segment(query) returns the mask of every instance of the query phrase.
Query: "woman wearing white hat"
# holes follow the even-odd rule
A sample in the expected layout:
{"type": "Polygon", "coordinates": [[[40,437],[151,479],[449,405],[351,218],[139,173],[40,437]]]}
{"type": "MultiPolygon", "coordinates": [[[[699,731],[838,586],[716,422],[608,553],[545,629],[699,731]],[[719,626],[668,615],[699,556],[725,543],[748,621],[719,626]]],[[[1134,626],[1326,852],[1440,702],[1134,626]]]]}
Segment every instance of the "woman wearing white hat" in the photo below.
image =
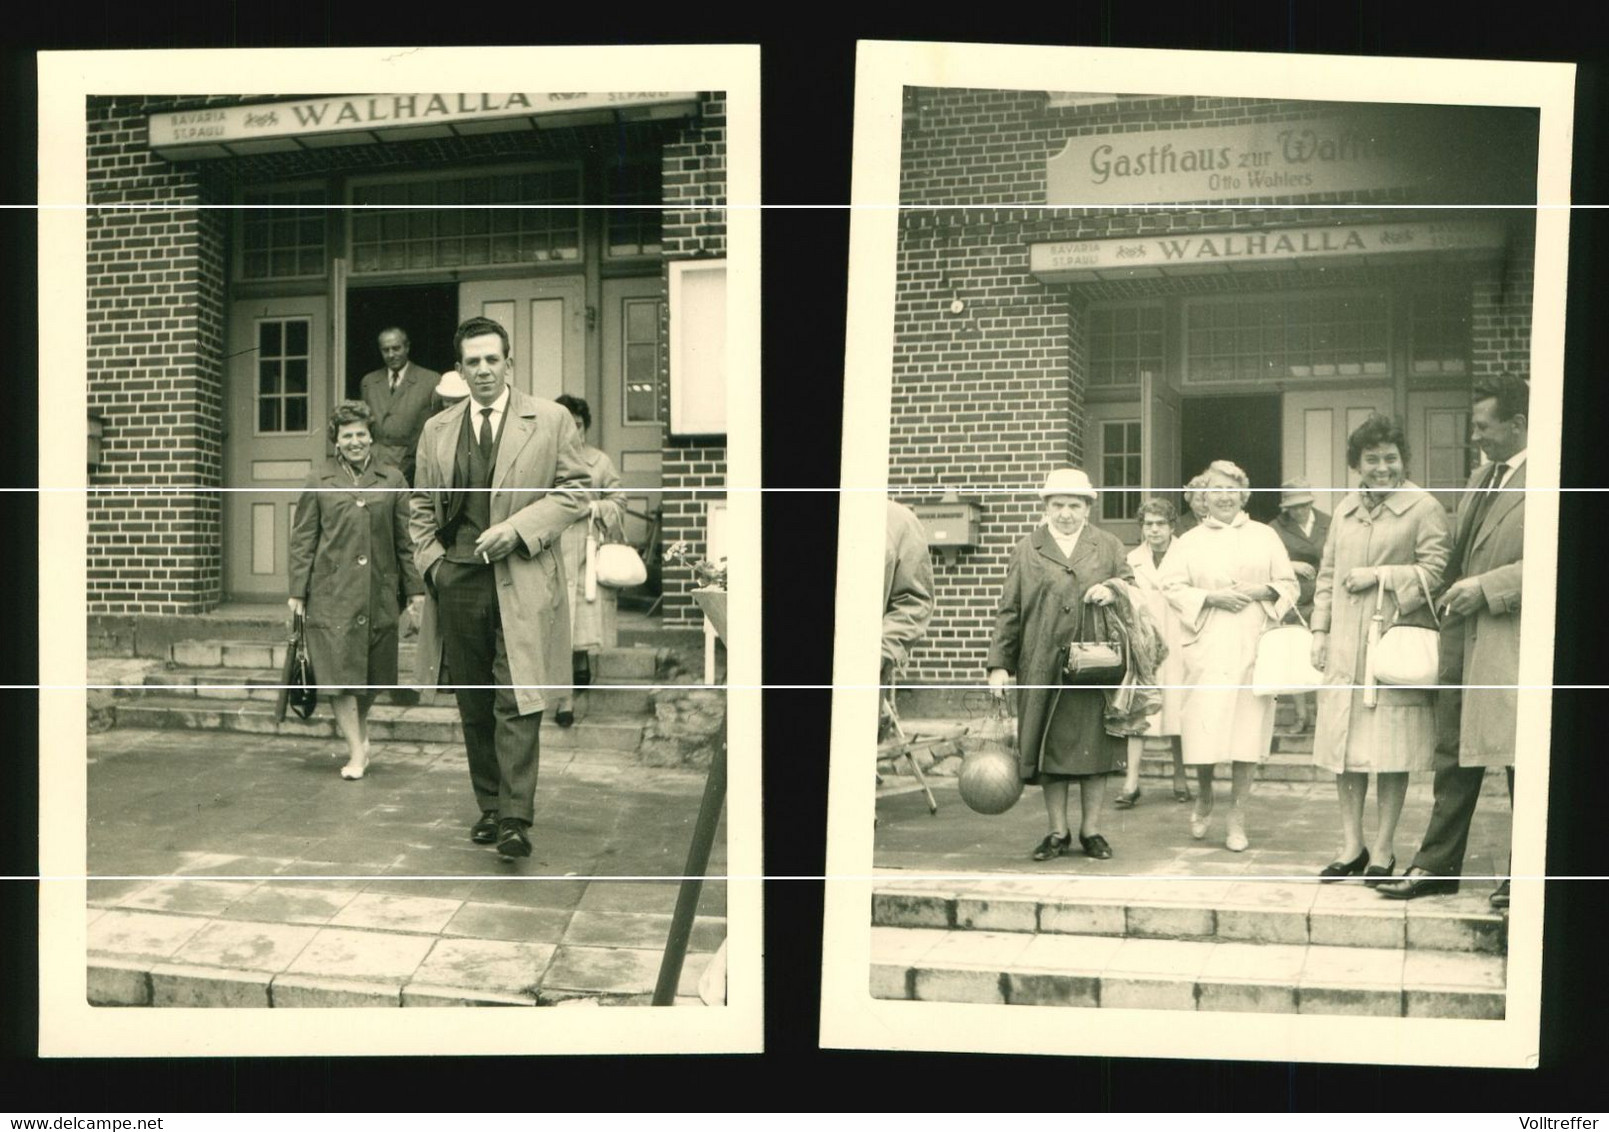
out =
{"type": "Polygon", "coordinates": [[[1121,540],[1088,522],[1097,494],[1087,475],[1077,468],[1052,470],[1039,494],[1044,501],[1044,523],[1016,545],[1006,579],[986,664],[992,694],[1003,699],[1009,677],[1015,675],[1018,685],[1018,756],[1022,779],[1043,789],[1050,832],[1031,855],[1042,862],[1073,851],[1068,809],[1071,782],[1080,782],[1081,816],[1078,842],[1085,856],[1107,860],[1113,851],[1099,830],[1107,777],[1122,757],[1125,741],[1107,734],[1104,724],[1106,700],[1100,687],[1060,686],[1067,643],[1078,639],[1088,605],[1109,605],[1114,598],[1105,581],[1134,578],[1121,540]]]}
{"type": "Polygon", "coordinates": [[[1159,582],[1182,622],[1186,690],[1181,707],[1184,763],[1197,767],[1198,797],[1189,822],[1193,838],[1205,838],[1214,804],[1213,777],[1216,763],[1233,762],[1232,801],[1225,846],[1236,853],[1248,848],[1245,808],[1258,766],[1271,751],[1276,700],[1254,695],[1251,686],[1259,638],[1266,629],[1279,623],[1296,601],[1299,587],[1284,545],[1270,526],[1250,520],[1242,508],[1250,498],[1249,479],[1237,465],[1223,460],[1213,462],[1205,473],[1208,514],[1202,524],[1176,539],[1161,567],[1159,582]]]}

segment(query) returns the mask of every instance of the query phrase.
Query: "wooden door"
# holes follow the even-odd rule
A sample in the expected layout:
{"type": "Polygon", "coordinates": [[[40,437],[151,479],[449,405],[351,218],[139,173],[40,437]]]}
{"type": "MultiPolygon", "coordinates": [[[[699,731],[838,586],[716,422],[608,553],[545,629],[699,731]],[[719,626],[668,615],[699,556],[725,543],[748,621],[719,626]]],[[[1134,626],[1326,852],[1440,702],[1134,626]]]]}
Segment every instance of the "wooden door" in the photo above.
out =
{"type": "Polygon", "coordinates": [[[1347,465],[1347,438],[1371,413],[1393,413],[1393,394],[1390,386],[1366,385],[1353,388],[1290,392],[1282,396],[1282,479],[1305,477],[1315,490],[1317,508],[1330,514],[1347,490],[1355,486],[1355,476],[1347,465]]]}
{"type": "Polygon", "coordinates": [[[321,465],[331,451],[325,431],[331,407],[327,297],[312,296],[239,301],[231,306],[226,380],[225,487],[240,489],[224,492],[224,586],[230,600],[281,601],[288,595],[288,537],[298,490],[311,470],[321,465]]]}
{"type": "Polygon", "coordinates": [[[564,393],[584,397],[586,384],[584,276],[577,275],[548,278],[464,282],[459,285],[460,320],[482,315],[500,323],[510,335],[513,370],[510,381],[517,390],[551,400],[564,393]]]}

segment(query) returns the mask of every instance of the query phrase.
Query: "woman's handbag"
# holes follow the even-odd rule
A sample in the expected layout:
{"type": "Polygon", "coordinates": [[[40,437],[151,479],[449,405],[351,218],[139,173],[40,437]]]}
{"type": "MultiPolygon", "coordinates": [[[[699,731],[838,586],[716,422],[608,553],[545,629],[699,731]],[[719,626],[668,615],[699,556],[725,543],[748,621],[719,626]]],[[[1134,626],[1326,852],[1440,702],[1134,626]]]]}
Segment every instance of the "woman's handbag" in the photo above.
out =
{"type": "Polygon", "coordinates": [[[289,708],[304,720],[313,715],[317,702],[316,680],[306,646],[304,616],[299,612],[294,616],[292,633],[289,639],[275,709],[275,722],[284,722],[289,708]]]}
{"type": "Polygon", "coordinates": [[[1260,698],[1311,691],[1323,683],[1323,676],[1311,665],[1312,634],[1297,613],[1299,623],[1277,625],[1267,630],[1259,637],[1252,677],[1252,693],[1260,698]]]}
{"type": "Polygon", "coordinates": [[[625,589],[640,585],[648,579],[646,567],[636,550],[625,540],[623,532],[616,526],[605,530],[605,539],[599,543],[594,560],[595,575],[598,584],[618,589],[625,589]]]}
{"type": "Polygon", "coordinates": [[[1079,639],[1068,643],[1062,677],[1063,684],[1086,685],[1115,685],[1122,682],[1128,667],[1128,651],[1121,624],[1100,606],[1091,604],[1086,606],[1084,616],[1081,620],[1079,639]]]}
{"type": "MultiPolygon", "coordinates": [[[[1435,685],[1438,681],[1439,657],[1439,619],[1436,614],[1426,572],[1416,564],[1415,570],[1434,628],[1402,622],[1400,614],[1401,592],[1393,588],[1399,611],[1392,624],[1383,630],[1372,647],[1371,657],[1374,681],[1386,685],[1435,685]]],[[[1385,587],[1381,586],[1377,588],[1376,618],[1380,617],[1381,590],[1385,587]]]]}

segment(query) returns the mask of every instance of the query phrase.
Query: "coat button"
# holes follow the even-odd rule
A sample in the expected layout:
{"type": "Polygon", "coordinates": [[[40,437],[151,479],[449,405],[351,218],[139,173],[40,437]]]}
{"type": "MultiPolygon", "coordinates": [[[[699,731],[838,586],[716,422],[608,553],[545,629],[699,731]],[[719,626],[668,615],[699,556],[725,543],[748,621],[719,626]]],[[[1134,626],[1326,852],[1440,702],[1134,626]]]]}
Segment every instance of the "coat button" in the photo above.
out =
{"type": "Polygon", "coordinates": [[[368,563],[368,557],[365,555],[360,555],[357,559],[357,564],[360,566],[366,566],[368,563]]]}
{"type": "Polygon", "coordinates": [[[362,508],[366,506],[366,500],[360,499],[356,501],[356,507],[362,508]]]}
{"type": "Polygon", "coordinates": [[[366,615],[359,615],[356,619],[356,624],[362,625],[366,624],[367,620],[366,615]]]}

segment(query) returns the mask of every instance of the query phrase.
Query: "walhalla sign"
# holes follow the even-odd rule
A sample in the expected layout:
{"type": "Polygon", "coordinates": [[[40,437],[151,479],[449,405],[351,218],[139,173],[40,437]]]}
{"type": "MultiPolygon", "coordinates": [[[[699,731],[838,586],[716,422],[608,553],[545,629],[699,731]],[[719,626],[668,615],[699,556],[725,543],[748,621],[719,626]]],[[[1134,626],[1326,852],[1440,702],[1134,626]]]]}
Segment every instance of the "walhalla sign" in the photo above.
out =
{"type": "Polygon", "coordinates": [[[616,110],[696,101],[696,92],[549,92],[500,94],[483,93],[362,95],[242,106],[214,107],[152,115],[149,124],[152,150],[203,145],[228,146],[296,137],[301,138],[468,123],[595,110],[616,110]]]}
{"type": "Polygon", "coordinates": [[[1503,229],[1496,223],[1462,220],[1343,226],[1310,227],[1031,244],[1029,269],[1035,277],[1046,283],[1067,283],[1228,270],[1240,265],[1265,268],[1303,260],[1338,262],[1355,257],[1399,256],[1410,253],[1498,253],[1504,246],[1503,229]]]}

